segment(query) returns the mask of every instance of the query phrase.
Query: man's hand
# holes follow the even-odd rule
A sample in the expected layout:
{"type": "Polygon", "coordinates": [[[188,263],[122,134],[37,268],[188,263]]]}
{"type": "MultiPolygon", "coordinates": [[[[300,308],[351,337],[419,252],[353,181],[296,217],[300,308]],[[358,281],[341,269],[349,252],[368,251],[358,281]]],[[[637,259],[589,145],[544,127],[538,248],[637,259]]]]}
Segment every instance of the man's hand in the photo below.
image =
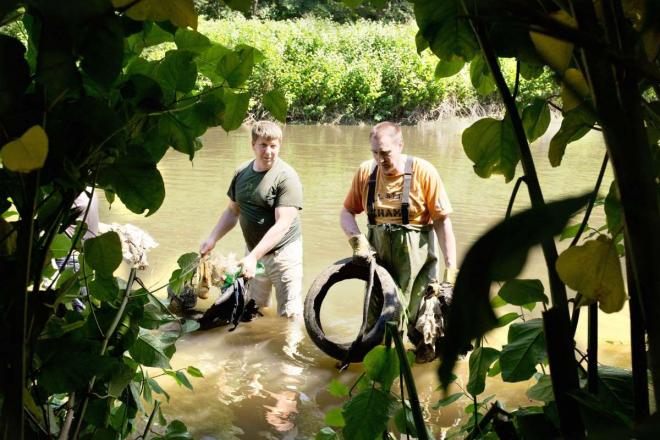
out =
{"type": "Polygon", "coordinates": [[[360,235],[355,235],[349,238],[349,243],[353,251],[353,262],[359,264],[363,264],[367,265],[371,262],[375,255],[375,251],[371,246],[367,238],[362,234],[358,234],[360,235]]]}
{"type": "Polygon", "coordinates": [[[242,269],[241,275],[245,278],[248,279],[254,278],[256,272],[257,260],[252,254],[249,254],[243,258],[238,264],[242,269]]]}
{"type": "Polygon", "coordinates": [[[211,238],[207,238],[206,240],[201,243],[199,251],[202,257],[206,255],[214,249],[216,242],[216,241],[211,238]]]}
{"type": "Polygon", "coordinates": [[[452,286],[455,285],[456,280],[458,273],[458,269],[454,267],[446,267],[444,272],[443,283],[448,283],[452,285],[452,286]]]}

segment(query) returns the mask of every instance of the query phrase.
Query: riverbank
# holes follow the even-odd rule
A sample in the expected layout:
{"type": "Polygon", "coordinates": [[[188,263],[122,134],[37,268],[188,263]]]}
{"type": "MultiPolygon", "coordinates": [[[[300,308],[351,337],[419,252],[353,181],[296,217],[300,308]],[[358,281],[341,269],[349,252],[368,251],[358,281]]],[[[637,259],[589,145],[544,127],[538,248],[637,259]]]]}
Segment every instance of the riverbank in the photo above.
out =
{"type": "MultiPolygon", "coordinates": [[[[256,66],[247,86],[255,99],[251,101],[250,114],[255,118],[263,117],[265,111],[258,100],[264,93],[276,87],[284,91],[289,105],[288,122],[349,124],[387,120],[392,120],[408,124],[457,116],[467,116],[491,112],[499,104],[496,94],[480,96],[472,85],[468,66],[454,77],[435,79],[435,70],[438,59],[427,50],[418,55],[415,44],[416,26],[414,22],[403,24],[362,21],[345,24],[314,18],[279,21],[260,21],[236,15],[229,19],[200,22],[199,31],[218,43],[231,47],[241,44],[248,44],[257,48],[265,55],[266,60],[256,66]]],[[[546,73],[533,81],[520,80],[520,97],[524,102],[554,86],[550,73],[546,73]]],[[[502,60],[506,78],[512,85],[515,77],[515,64],[510,60],[502,60]]]]}

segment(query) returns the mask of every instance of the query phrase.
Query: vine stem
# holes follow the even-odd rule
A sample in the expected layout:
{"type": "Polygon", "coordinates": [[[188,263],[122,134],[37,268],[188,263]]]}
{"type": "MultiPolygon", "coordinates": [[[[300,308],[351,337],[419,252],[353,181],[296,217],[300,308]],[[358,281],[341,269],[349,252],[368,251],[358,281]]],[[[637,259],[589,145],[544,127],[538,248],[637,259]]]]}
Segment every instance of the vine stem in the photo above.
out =
{"type": "MultiPolygon", "coordinates": [[[[110,340],[122,318],[124,312],[130,297],[130,290],[135,279],[137,271],[136,267],[131,269],[124,296],[121,304],[108,330],[104,339],[100,353],[100,355],[104,355],[110,340]]],[[[89,383],[87,392],[82,403],[81,408],[73,438],[74,440],[78,439],[82,425],[84,416],[89,402],[89,399],[97,376],[93,376],[89,383]]]]}
{"type": "MultiPolygon", "coordinates": [[[[520,158],[525,176],[532,207],[537,209],[546,206],[523,125],[514,100],[503,76],[495,53],[486,34],[482,23],[471,18],[470,22],[485,59],[493,76],[499,92],[511,121],[519,149],[520,158]]],[[[547,349],[551,369],[565,380],[552,382],[560,418],[560,425],[563,436],[567,438],[584,438],[584,430],[577,403],[569,394],[580,389],[572,348],[572,339],[553,344],[547,343],[547,349]]],[[[564,330],[562,334],[570,335],[570,320],[566,290],[557,273],[555,266],[558,255],[554,239],[545,239],[541,244],[548,272],[553,313],[554,325],[564,330]]],[[[462,4],[467,15],[468,13],[464,0],[462,4]]]]}

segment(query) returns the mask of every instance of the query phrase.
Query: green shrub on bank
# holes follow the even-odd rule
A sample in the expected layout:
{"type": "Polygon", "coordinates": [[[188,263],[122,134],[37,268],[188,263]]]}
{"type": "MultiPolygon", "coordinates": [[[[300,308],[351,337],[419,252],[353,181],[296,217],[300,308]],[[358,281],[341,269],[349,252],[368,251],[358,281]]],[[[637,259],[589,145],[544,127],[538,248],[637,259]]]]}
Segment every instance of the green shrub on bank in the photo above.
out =
{"type": "MultiPolygon", "coordinates": [[[[200,23],[200,31],[216,42],[231,47],[241,44],[248,44],[262,50],[267,60],[257,65],[247,86],[255,97],[276,88],[283,90],[289,103],[288,119],[295,121],[349,123],[357,121],[395,120],[409,122],[430,118],[434,119],[453,112],[465,113],[492,104],[494,96],[479,96],[470,83],[468,67],[452,78],[435,79],[434,75],[437,59],[427,51],[417,55],[414,39],[417,29],[415,24],[386,24],[364,21],[348,24],[339,24],[326,20],[307,18],[290,21],[262,21],[247,19],[238,14],[230,19],[200,23]]],[[[546,90],[554,85],[548,75],[531,82],[521,81],[521,98],[527,100],[532,90],[546,90]]],[[[258,118],[265,112],[259,102],[252,102],[250,111],[258,118]]],[[[516,67],[511,63],[505,63],[505,71],[512,83],[516,67]]]]}

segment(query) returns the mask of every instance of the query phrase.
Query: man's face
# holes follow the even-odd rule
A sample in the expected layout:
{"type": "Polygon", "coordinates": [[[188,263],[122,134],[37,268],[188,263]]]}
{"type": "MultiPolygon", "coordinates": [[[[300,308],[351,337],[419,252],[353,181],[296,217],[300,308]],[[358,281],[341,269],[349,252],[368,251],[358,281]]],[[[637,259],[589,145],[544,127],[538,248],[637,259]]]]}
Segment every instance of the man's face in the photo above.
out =
{"type": "Polygon", "coordinates": [[[261,168],[270,169],[276,160],[278,156],[280,148],[280,139],[272,139],[259,137],[253,142],[252,147],[256,159],[261,168]]]}
{"type": "Polygon", "coordinates": [[[374,158],[383,173],[387,175],[395,175],[397,172],[397,167],[400,162],[403,145],[401,141],[395,137],[389,136],[384,136],[379,138],[373,137],[371,140],[371,150],[374,158]]]}

